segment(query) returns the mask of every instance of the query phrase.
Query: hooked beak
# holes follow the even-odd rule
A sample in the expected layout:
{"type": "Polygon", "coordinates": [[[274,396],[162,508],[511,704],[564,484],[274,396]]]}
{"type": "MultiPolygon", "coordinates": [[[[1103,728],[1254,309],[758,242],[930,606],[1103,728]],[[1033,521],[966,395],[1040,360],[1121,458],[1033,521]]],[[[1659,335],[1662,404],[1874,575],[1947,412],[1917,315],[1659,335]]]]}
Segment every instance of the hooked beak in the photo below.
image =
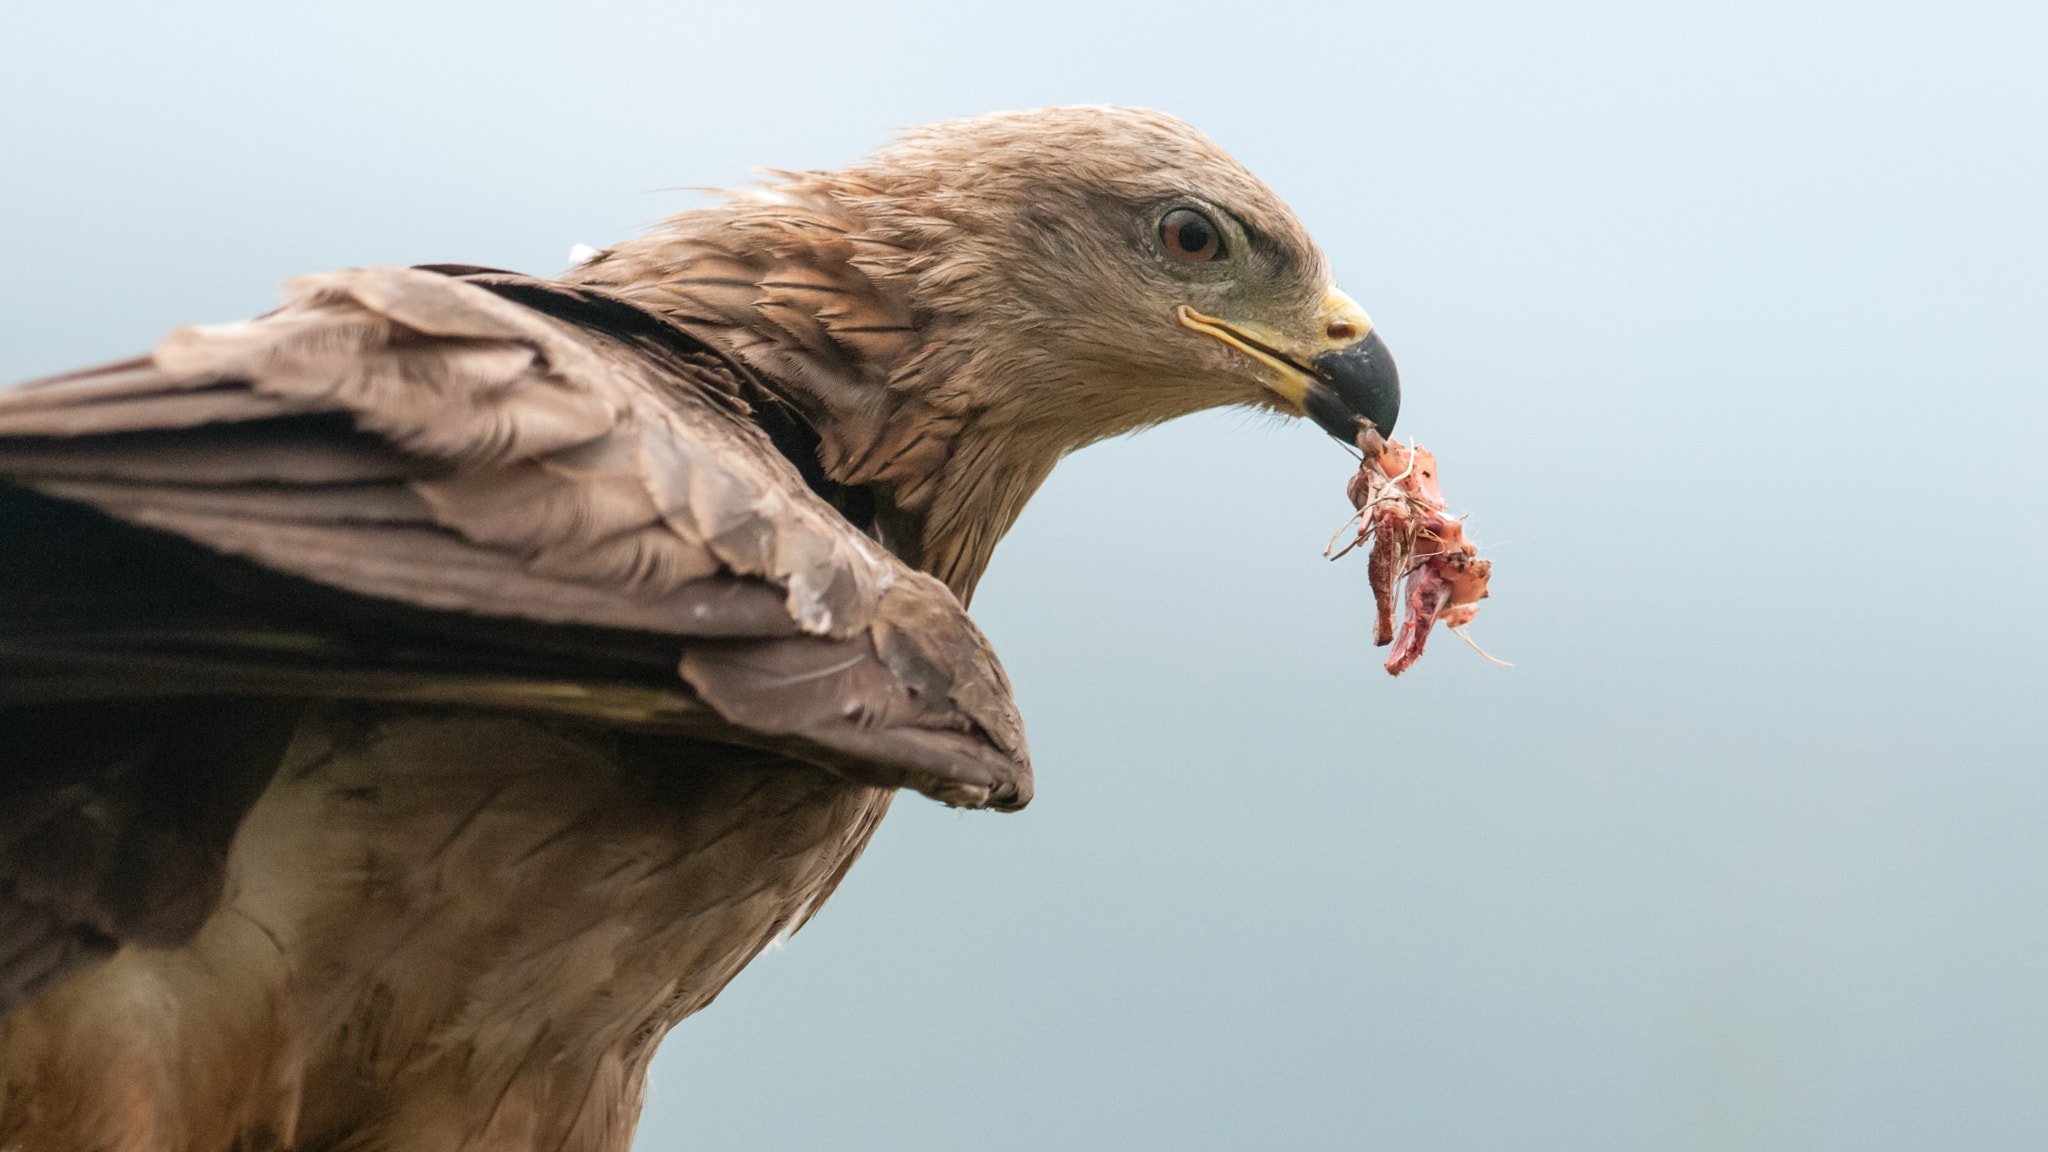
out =
{"type": "Polygon", "coordinates": [[[1176,311],[1181,325],[1215,338],[1253,357],[1264,367],[1260,382],[1345,444],[1355,444],[1363,422],[1384,436],[1391,435],[1400,405],[1399,375],[1390,354],[1365,312],[1345,294],[1333,288],[1327,292],[1318,311],[1316,330],[1306,338],[1282,333],[1260,323],[1228,321],[1204,315],[1182,304],[1176,311]]]}

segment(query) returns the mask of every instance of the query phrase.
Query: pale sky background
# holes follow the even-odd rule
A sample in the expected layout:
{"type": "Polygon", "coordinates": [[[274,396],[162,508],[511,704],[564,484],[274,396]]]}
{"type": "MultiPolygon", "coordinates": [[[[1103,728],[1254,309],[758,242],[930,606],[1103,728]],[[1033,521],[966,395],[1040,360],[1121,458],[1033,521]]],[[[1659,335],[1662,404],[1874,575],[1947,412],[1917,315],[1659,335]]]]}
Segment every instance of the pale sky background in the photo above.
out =
{"type": "Polygon", "coordinates": [[[1293,204],[1389,340],[1408,389],[1400,428],[1438,451],[1448,492],[1496,561],[1495,594],[1473,631],[1517,669],[1495,668],[1440,633],[1420,668],[1395,682],[1378,669],[1363,562],[1326,565],[1318,552],[1343,515],[1347,457],[1314,429],[1222,412],[1087,450],[1063,465],[999,552],[974,609],[1013,675],[1033,740],[1040,798],[1021,816],[961,814],[906,795],[826,914],[671,1036],[660,1056],[638,1148],[667,1150],[1841,1150],[2016,1150],[2048,1147],[2048,771],[2041,745],[2048,645],[2048,18],[2039,4],[803,4],[10,4],[0,26],[0,380],[136,353],[176,322],[231,320],[269,307],[281,277],[359,263],[465,261],[546,273],[695,199],[672,188],[742,182],[746,166],[832,167],[883,141],[889,127],[996,109],[1091,101],[1153,105],[1205,128],[1293,204]]]}

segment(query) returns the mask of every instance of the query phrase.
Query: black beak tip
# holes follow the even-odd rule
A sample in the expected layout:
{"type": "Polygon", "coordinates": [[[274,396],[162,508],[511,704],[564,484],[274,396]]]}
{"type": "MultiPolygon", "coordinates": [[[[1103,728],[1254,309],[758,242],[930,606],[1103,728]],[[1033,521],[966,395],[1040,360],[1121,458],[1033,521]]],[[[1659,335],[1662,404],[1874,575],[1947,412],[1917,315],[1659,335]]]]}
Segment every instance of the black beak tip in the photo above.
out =
{"type": "Polygon", "coordinates": [[[1349,346],[1318,354],[1310,365],[1320,387],[1310,387],[1303,403],[1309,415],[1331,435],[1347,443],[1355,443],[1360,419],[1370,421],[1382,436],[1391,436],[1401,403],[1398,371],[1387,347],[1376,331],[1369,331],[1366,337],[1349,346]]]}

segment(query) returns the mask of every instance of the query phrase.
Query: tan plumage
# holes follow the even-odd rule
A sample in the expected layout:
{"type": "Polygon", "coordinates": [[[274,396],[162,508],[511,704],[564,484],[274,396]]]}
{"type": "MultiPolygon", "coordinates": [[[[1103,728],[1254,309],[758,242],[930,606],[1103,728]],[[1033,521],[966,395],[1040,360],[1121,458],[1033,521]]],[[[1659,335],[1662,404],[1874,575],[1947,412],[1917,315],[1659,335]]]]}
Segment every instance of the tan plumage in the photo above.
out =
{"type": "Polygon", "coordinates": [[[147,357],[0,393],[0,1014],[0,1147],[30,1149],[619,1149],[629,1144],[647,1060],[665,1029],[705,1005],[760,948],[813,913],[853,863],[898,786],[962,806],[1021,808],[1032,794],[1025,738],[1001,668],[961,607],[1023,504],[1063,454],[1094,440],[1220,403],[1300,410],[1310,357],[1363,331],[1311,241],[1274,195],[1196,132],[1156,112],[1087,108],[995,116],[931,126],[841,172],[798,174],[605,251],[554,281],[470,268],[362,269],[294,280],[282,309],[249,323],[173,332],[147,357]],[[1232,258],[1196,267],[1161,249],[1160,212],[1178,204],[1206,211],[1232,258]],[[1229,318],[1243,338],[1211,339],[1188,315],[1229,318]]]}

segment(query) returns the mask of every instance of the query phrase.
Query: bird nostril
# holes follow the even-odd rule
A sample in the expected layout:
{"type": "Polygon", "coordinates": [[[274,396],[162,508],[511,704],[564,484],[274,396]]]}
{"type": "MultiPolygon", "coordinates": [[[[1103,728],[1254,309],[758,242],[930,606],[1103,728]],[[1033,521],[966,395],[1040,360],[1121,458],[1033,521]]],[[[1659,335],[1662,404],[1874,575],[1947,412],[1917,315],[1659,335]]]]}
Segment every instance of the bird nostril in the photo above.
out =
{"type": "Polygon", "coordinates": [[[1356,330],[1352,324],[1341,320],[1331,322],[1326,329],[1327,337],[1333,340],[1349,340],[1356,336],[1356,330]]]}

